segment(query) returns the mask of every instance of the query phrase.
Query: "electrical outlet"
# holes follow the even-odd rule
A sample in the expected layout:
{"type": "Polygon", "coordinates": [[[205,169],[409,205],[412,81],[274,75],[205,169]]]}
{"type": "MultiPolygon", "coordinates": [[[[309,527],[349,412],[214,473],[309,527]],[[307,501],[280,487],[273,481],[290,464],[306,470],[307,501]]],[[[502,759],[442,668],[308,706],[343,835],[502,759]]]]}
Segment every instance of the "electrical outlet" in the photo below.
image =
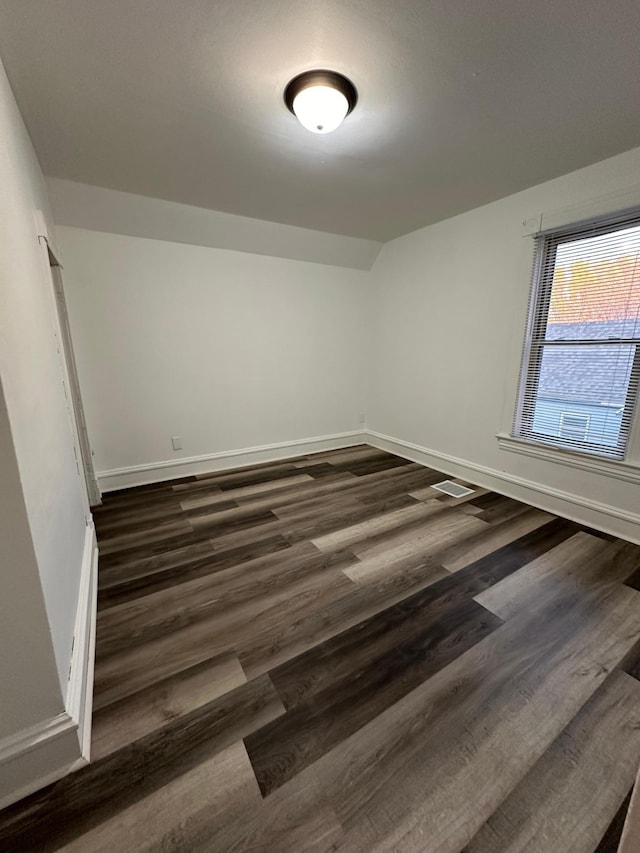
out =
{"type": "Polygon", "coordinates": [[[172,436],[171,439],[172,445],[174,450],[181,450],[182,448],[182,441],[181,436],[172,436]]]}
{"type": "Polygon", "coordinates": [[[362,411],[360,412],[359,413],[359,423],[363,425],[364,424],[366,423],[366,413],[362,411]]]}

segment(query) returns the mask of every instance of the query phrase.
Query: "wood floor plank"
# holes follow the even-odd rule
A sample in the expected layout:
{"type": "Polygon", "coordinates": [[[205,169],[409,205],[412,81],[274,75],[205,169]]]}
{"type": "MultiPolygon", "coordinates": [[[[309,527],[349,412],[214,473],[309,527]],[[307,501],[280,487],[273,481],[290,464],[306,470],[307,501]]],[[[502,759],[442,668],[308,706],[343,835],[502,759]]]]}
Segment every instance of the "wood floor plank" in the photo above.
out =
{"type": "Polygon", "coordinates": [[[172,489],[175,493],[185,497],[194,495],[215,485],[222,490],[229,490],[298,475],[299,472],[292,463],[274,463],[271,465],[260,468],[252,468],[238,469],[232,472],[222,471],[205,478],[199,478],[195,481],[174,485],[172,489]]]}
{"type": "Polygon", "coordinates": [[[138,487],[103,493],[101,506],[92,508],[92,514],[98,518],[116,511],[126,511],[130,513],[139,510],[144,512],[154,508],[158,508],[166,504],[175,504],[176,496],[172,486],[173,482],[188,482],[183,480],[149,486],[138,487]]]}
{"type": "MultiPolygon", "coordinates": [[[[279,488],[270,490],[268,495],[270,507],[275,507],[294,503],[298,501],[309,501],[323,495],[332,496],[342,488],[357,482],[358,478],[347,472],[339,472],[333,469],[331,473],[324,476],[319,480],[311,477],[310,481],[302,482],[293,485],[283,486],[281,480],[279,488]]],[[[246,505],[264,499],[265,495],[259,494],[240,496],[235,499],[238,505],[246,505]]]]}
{"type": "MultiPolygon", "coordinates": [[[[226,476],[230,474],[244,473],[248,471],[259,471],[277,466],[287,465],[296,463],[301,457],[297,455],[289,457],[269,460],[261,462],[241,465],[233,467],[227,467],[212,471],[197,473],[184,482],[191,482],[203,480],[210,480],[218,476],[226,476]]],[[[175,485],[182,481],[170,481],[175,485]]]]}
{"type": "Polygon", "coordinates": [[[483,495],[476,495],[470,498],[470,502],[487,512],[498,515],[517,506],[523,506],[522,503],[497,492],[489,492],[483,495]]]}
{"type": "Polygon", "coordinates": [[[632,787],[629,791],[601,839],[594,853],[618,853],[620,843],[624,826],[628,812],[633,789],[632,787]]]}
{"type": "Polygon", "coordinates": [[[365,619],[389,607],[445,577],[448,573],[438,565],[427,559],[412,556],[397,563],[395,571],[356,588],[351,586],[324,606],[309,610],[300,618],[279,622],[261,631],[256,631],[237,648],[242,666],[249,678],[259,675],[325,641],[365,619]]]}
{"type": "Polygon", "coordinates": [[[484,511],[478,507],[469,502],[465,502],[457,506],[458,511],[464,514],[473,516],[484,519],[484,511]]]}
{"type": "Polygon", "coordinates": [[[197,623],[188,628],[107,657],[96,659],[95,668],[93,707],[96,711],[112,703],[123,699],[158,682],[189,668],[215,658],[224,672],[230,655],[227,648],[216,654],[209,640],[211,631],[207,623],[197,623]]]}
{"type": "Polygon", "coordinates": [[[129,507],[120,507],[109,509],[94,517],[94,521],[98,535],[105,538],[113,533],[136,531],[141,531],[147,528],[155,526],[158,522],[170,520],[175,521],[176,516],[180,518],[180,504],[176,499],[159,504],[145,507],[139,507],[132,511],[129,507]]]}
{"type": "Polygon", "coordinates": [[[352,508],[343,508],[321,514],[320,518],[316,512],[311,512],[282,520],[281,534],[291,542],[306,540],[339,530],[345,525],[351,525],[372,519],[377,515],[416,504],[413,499],[402,493],[375,502],[366,504],[359,500],[354,502],[352,508]]]}
{"type": "MultiPolygon", "coordinates": [[[[638,566],[625,582],[633,588],[640,590],[640,559],[638,560],[638,566]]],[[[638,550],[640,553],[640,545],[635,545],[638,550]]]]}
{"type": "Polygon", "coordinates": [[[270,481],[218,492],[212,495],[203,495],[199,491],[198,496],[180,500],[179,505],[183,511],[187,511],[235,500],[242,497],[252,497],[274,491],[278,492],[282,489],[303,483],[313,482],[313,478],[307,474],[297,474],[292,477],[270,481]]]}
{"type": "Polygon", "coordinates": [[[101,541],[101,551],[104,555],[138,546],[145,546],[151,543],[156,543],[168,540],[176,536],[190,533],[193,529],[189,521],[185,517],[177,521],[162,522],[152,527],[142,531],[135,531],[117,535],[104,537],[101,541]]]}
{"type": "Polygon", "coordinates": [[[338,547],[347,547],[363,541],[374,535],[405,526],[413,521],[419,522],[440,511],[441,507],[437,502],[410,504],[406,507],[376,516],[370,519],[311,540],[316,547],[322,551],[333,550],[338,547]]]}
{"type": "Polygon", "coordinates": [[[448,506],[462,506],[466,504],[475,497],[481,496],[489,493],[489,489],[480,488],[467,481],[456,478],[452,481],[457,484],[472,489],[472,493],[458,498],[459,497],[450,496],[443,493],[440,493],[437,499],[441,502],[448,506]]]}
{"type": "Polygon", "coordinates": [[[619,671],[614,671],[491,817],[465,849],[468,853],[547,853],[551,850],[570,850],[576,853],[593,853],[633,783],[640,758],[640,683],[619,671]]]}
{"type": "Polygon", "coordinates": [[[454,543],[437,554],[437,558],[448,571],[455,572],[511,542],[551,521],[554,517],[549,514],[541,511],[532,509],[527,512],[480,531],[476,535],[454,543]]]}
{"type": "Polygon", "coordinates": [[[407,460],[397,457],[393,457],[386,454],[379,458],[353,461],[335,462],[332,463],[337,470],[347,471],[357,476],[361,476],[391,469],[398,468],[402,468],[410,464],[407,460]]]}
{"type": "Polygon", "coordinates": [[[127,565],[146,558],[159,556],[183,547],[191,546],[208,541],[209,537],[206,530],[198,532],[192,530],[185,533],[177,534],[161,540],[152,542],[143,542],[106,553],[100,552],[100,572],[104,569],[127,565]]]}
{"type": "Polygon", "coordinates": [[[336,450],[330,450],[303,457],[294,462],[294,466],[303,468],[311,464],[315,464],[319,461],[325,461],[331,463],[336,463],[353,461],[363,459],[371,459],[380,458],[386,456],[385,452],[367,445],[359,445],[349,448],[343,448],[336,450]]]}
{"type": "MultiPolygon", "coordinates": [[[[336,687],[341,691],[369,670],[378,671],[377,662],[427,637],[426,656],[451,634],[453,643],[457,643],[464,633],[464,620],[461,615],[480,618],[489,613],[466,597],[455,599],[439,593],[437,582],[358,623],[328,640],[315,646],[292,660],[269,671],[270,677],[288,712],[302,704],[310,704],[319,694],[324,694],[336,687]]],[[[403,665],[413,663],[409,658],[398,662],[398,674],[402,677],[403,665]]],[[[503,623],[494,617],[486,621],[495,628],[503,623]]]]}
{"type": "Polygon", "coordinates": [[[638,817],[640,802],[640,787],[638,783],[638,778],[637,776],[631,792],[628,807],[628,813],[623,826],[618,853],[636,853],[640,845],[640,829],[638,817]]]}
{"type": "Polygon", "coordinates": [[[621,663],[620,668],[625,672],[637,679],[640,680],[640,641],[631,648],[621,663]]]}
{"type": "Polygon", "coordinates": [[[181,671],[172,677],[155,683],[117,703],[107,706],[94,712],[92,723],[91,756],[94,762],[144,736],[163,727],[169,722],[180,718],[247,682],[237,657],[230,656],[226,659],[206,661],[202,664],[181,671]]]}
{"type": "Polygon", "coordinates": [[[190,848],[205,853],[218,850],[225,853],[244,853],[248,851],[267,853],[327,853],[335,850],[345,834],[332,808],[319,799],[313,787],[300,785],[284,797],[279,797],[277,792],[266,800],[262,800],[259,808],[246,810],[233,824],[227,826],[200,847],[190,848]]]}
{"type": "Polygon", "coordinates": [[[112,815],[60,848],[65,853],[116,853],[120,851],[187,851],[224,849],[216,846],[216,836],[222,829],[247,815],[260,811],[262,806],[261,798],[252,769],[242,742],[238,741],[155,790],[140,800],[112,815]]]}
{"type": "MultiPolygon", "coordinates": [[[[555,518],[553,520],[505,545],[452,574],[456,581],[471,590],[470,595],[478,595],[546,553],[579,532],[579,526],[563,519],[555,518]]],[[[440,559],[442,552],[436,551],[432,559],[440,559]]],[[[472,543],[476,537],[472,536],[468,541],[472,543]]]]}
{"type": "MultiPolygon", "coordinates": [[[[318,510],[317,506],[308,507],[304,502],[295,505],[295,509],[285,515],[280,508],[274,508],[271,502],[265,502],[265,511],[274,513],[273,521],[264,521],[260,526],[248,527],[243,524],[231,532],[209,531],[214,550],[219,551],[238,547],[241,542],[245,544],[267,536],[280,535],[292,543],[309,540],[313,537],[337,530],[347,523],[355,523],[372,518],[382,512],[414,504],[414,500],[401,493],[375,504],[364,505],[360,500],[336,498],[329,502],[330,509],[318,510]],[[269,504],[271,509],[266,509],[269,504]]],[[[197,532],[206,534],[207,528],[202,528],[197,532]]]]}
{"type": "Polygon", "coordinates": [[[267,608],[280,601],[286,606],[295,597],[314,596],[334,587],[348,589],[351,585],[341,571],[357,561],[350,551],[338,551],[323,555],[307,542],[289,550],[284,557],[280,552],[255,559],[248,564],[223,570],[147,595],[142,598],[100,612],[97,621],[97,636],[100,643],[97,660],[204,620],[217,619],[216,636],[223,629],[231,631],[243,624],[251,630],[267,608]]]}
{"type": "MultiPolygon", "coordinates": [[[[478,517],[490,523],[495,524],[518,516],[526,512],[531,508],[528,505],[500,495],[503,499],[498,503],[483,509],[478,517]]],[[[477,501],[471,501],[465,505],[468,509],[472,506],[478,506],[478,502],[484,497],[489,497],[489,495],[480,497],[477,501]]]]}
{"type": "MultiPolygon", "coordinates": [[[[335,471],[322,478],[321,485],[311,476],[302,481],[291,483],[292,478],[278,480],[271,484],[267,481],[259,486],[274,485],[266,491],[257,491],[252,493],[238,494],[238,490],[232,490],[236,497],[232,499],[236,506],[247,506],[252,505],[269,509],[306,500],[316,499],[321,494],[332,498],[335,492],[341,488],[338,484],[349,484],[358,481],[355,475],[335,471]]],[[[212,490],[210,496],[208,491],[202,491],[198,495],[204,499],[209,497],[226,496],[221,490],[212,490]]]]}
{"type": "Polygon", "coordinates": [[[604,591],[612,586],[623,582],[633,570],[637,562],[637,552],[622,542],[612,543],[580,532],[476,597],[477,601],[503,619],[509,619],[528,606],[531,601],[539,602],[544,599],[552,603],[557,600],[563,588],[567,587],[588,590],[590,594],[604,591]]]}
{"type": "Polygon", "coordinates": [[[178,548],[158,554],[148,555],[114,565],[104,565],[101,560],[98,576],[98,587],[101,591],[120,584],[133,581],[137,579],[147,577],[157,572],[169,571],[209,559],[215,553],[209,539],[203,541],[184,544],[178,548]]]}
{"type": "Polygon", "coordinates": [[[304,468],[304,473],[315,479],[318,479],[329,482],[337,480],[344,476],[345,473],[349,476],[355,476],[345,472],[338,471],[335,466],[328,462],[317,462],[304,468]]]}
{"type": "Polygon", "coordinates": [[[257,526],[270,523],[276,518],[270,510],[249,506],[237,507],[220,512],[202,514],[185,514],[193,530],[200,532],[205,529],[210,538],[223,534],[239,531],[249,528],[254,530],[257,526]]]}
{"type": "Polygon", "coordinates": [[[346,570],[347,575],[356,582],[368,582],[372,579],[383,575],[393,569],[394,563],[412,555],[430,556],[455,540],[472,535],[485,527],[486,523],[475,518],[459,514],[456,510],[445,507],[428,518],[421,527],[382,534],[352,548],[361,562],[346,570]]]}
{"type": "Polygon", "coordinates": [[[308,523],[338,513],[350,513],[362,510],[363,506],[360,500],[348,493],[329,494],[310,500],[301,501],[295,500],[273,508],[272,511],[277,518],[283,522],[287,522],[291,525],[302,523],[308,523]]]}
{"type": "MultiPolygon", "coordinates": [[[[131,573],[131,565],[117,566],[118,574],[112,575],[111,582],[101,588],[98,604],[100,610],[136,600],[156,592],[248,562],[252,560],[289,549],[292,545],[281,535],[274,535],[219,553],[215,553],[209,540],[191,547],[193,550],[202,549],[203,556],[185,560],[169,552],[170,559],[157,558],[152,570],[148,572],[149,562],[143,567],[138,565],[132,578],[126,579],[131,573]],[[125,579],[117,583],[113,580],[118,576],[125,579]]],[[[190,549],[178,549],[182,554],[190,549]]]]}
{"type": "Polygon", "coordinates": [[[363,502],[373,502],[388,499],[398,495],[402,495],[410,498],[409,493],[414,487],[432,482],[438,477],[427,469],[411,470],[407,471],[405,467],[387,470],[376,474],[360,477],[360,486],[349,484],[349,492],[363,502]],[[395,474],[395,477],[389,477],[384,480],[373,480],[383,474],[395,474]]]}

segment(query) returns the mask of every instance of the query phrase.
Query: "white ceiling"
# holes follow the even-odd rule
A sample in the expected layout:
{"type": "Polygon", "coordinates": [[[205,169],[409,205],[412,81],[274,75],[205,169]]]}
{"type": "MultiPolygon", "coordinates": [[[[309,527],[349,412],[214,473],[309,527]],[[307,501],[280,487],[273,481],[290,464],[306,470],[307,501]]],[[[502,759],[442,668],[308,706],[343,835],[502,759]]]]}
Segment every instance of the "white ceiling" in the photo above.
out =
{"type": "Polygon", "coordinates": [[[640,145],[640,2],[634,0],[291,0],[0,0],[0,51],[44,170],[49,175],[241,215],[382,241],[640,145]],[[350,76],[360,92],[360,104],[335,133],[321,136],[305,132],[284,106],[281,91],[292,76],[312,67],[329,67],[350,76]]]}

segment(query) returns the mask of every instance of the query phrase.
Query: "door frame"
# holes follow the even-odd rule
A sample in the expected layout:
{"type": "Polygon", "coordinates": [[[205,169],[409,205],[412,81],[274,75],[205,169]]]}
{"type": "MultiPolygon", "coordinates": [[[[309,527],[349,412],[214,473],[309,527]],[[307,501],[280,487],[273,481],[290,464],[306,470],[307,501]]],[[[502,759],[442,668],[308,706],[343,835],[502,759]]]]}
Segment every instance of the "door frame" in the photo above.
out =
{"type": "Polygon", "coordinates": [[[74,435],[74,450],[78,467],[82,468],[89,506],[93,507],[102,503],[100,490],[93,465],[93,454],[90,443],[77,369],[62,276],[62,267],[50,245],[48,239],[41,235],[39,238],[46,251],[55,305],[61,344],[60,354],[65,372],[65,390],[71,410],[74,435]]]}

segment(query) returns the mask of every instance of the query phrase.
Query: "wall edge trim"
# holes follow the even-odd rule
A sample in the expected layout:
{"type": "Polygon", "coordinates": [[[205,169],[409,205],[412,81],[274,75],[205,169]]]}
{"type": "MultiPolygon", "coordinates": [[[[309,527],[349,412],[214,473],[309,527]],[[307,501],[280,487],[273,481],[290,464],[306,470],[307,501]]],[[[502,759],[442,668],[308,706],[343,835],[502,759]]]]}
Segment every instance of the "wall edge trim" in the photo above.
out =
{"type": "Polygon", "coordinates": [[[89,523],[86,528],[78,603],[74,633],[75,639],[66,699],[66,710],[78,727],[82,757],[88,760],[89,754],[93,692],[93,676],[94,672],[97,610],[97,591],[98,547],[94,523],[89,523]]]}

